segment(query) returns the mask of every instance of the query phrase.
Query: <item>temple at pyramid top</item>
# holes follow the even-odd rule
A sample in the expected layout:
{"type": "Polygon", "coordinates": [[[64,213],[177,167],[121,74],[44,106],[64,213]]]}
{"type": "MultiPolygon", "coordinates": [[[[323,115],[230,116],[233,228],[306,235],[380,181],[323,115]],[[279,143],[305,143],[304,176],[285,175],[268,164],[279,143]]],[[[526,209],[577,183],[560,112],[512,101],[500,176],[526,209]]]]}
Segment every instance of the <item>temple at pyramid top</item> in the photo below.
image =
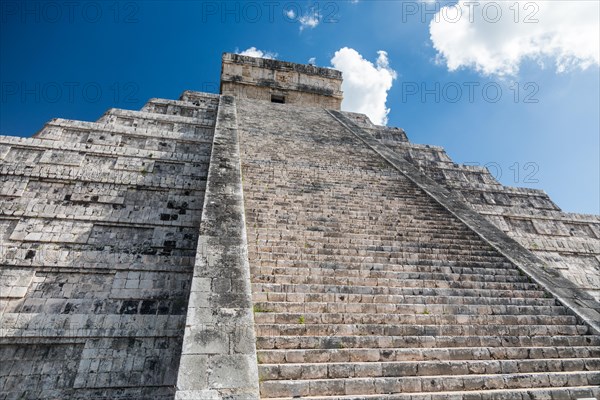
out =
{"type": "Polygon", "coordinates": [[[342,79],[342,73],[337,70],[270,59],[258,58],[229,53],[224,53],[222,59],[222,66],[220,90],[221,94],[232,95],[242,98],[306,106],[315,106],[329,109],[340,110],[343,97],[341,89],[342,79]]]}

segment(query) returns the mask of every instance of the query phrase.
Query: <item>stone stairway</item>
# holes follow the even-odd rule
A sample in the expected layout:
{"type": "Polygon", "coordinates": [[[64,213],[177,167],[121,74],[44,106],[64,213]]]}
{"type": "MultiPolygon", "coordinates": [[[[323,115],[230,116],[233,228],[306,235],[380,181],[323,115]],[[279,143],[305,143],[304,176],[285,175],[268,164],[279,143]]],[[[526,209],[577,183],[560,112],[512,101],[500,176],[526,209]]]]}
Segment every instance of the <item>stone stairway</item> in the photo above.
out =
{"type": "Polygon", "coordinates": [[[261,397],[273,399],[563,399],[600,398],[600,336],[594,335],[565,308],[465,225],[321,110],[239,100],[237,105],[242,157],[243,179],[257,341],[261,397]]]}
{"type": "MultiPolygon", "coordinates": [[[[588,215],[565,212],[560,209],[543,190],[520,187],[504,186],[497,181],[490,171],[498,173],[499,165],[492,163],[488,164],[490,170],[481,166],[456,164],[441,147],[411,143],[401,129],[376,126],[359,114],[353,114],[352,122],[360,126],[365,131],[442,186],[449,190],[465,204],[487,219],[542,260],[549,268],[568,279],[585,292],[584,297],[600,299],[600,217],[596,215],[588,215]]],[[[533,163],[527,165],[534,167],[533,163]]]]}

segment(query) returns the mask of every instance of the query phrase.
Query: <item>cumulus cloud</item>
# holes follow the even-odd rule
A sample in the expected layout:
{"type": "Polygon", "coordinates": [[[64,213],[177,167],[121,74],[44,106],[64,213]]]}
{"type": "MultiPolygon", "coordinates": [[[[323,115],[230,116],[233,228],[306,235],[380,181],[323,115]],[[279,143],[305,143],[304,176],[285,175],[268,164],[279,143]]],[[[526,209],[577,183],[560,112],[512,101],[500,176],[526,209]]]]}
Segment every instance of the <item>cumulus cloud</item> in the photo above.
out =
{"type": "Polygon", "coordinates": [[[387,52],[379,51],[375,64],[365,59],[354,49],[344,47],[336,52],[331,61],[334,68],[343,72],[343,82],[344,100],[342,106],[344,110],[366,114],[375,124],[387,125],[387,116],[390,110],[386,105],[388,92],[397,76],[396,72],[390,67],[387,52]]]}
{"type": "Polygon", "coordinates": [[[301,16],[298,20],[300,23],[300,29],[301,31],[305,29],[305,28],[309,28],[313,29],[318,26],[322,18],[320,14],[316,12],[312,12],[309,14],[301,16]]]}
{"type": "Polygon", "coordinates": [[[564,72],[575,68],[584,69],[594,65],[600,65],[600,26],[599,21],[600,5],[599,1],[512,1],[508,2],[484,0],[473,2],[466,0],[459,0],[456,4],[442,7],[432,20],[429,27],[432,43],[438,53],[437,60],[445,64],[450,71],[456,70],[462,67],[472,68],[485,75],[516,75],[522,62],[527,59],[537,61],[541,66],[546,61],[553,61],[557,72],[564,72]]]}
{"type": "Polygon", "coordinates": [[[265,51],[260,50],[255,47],[251,47],[241,52],[237,51],[236,49],[236,53],[240,55],[254,57],[270,59],[274,59],[277,57],[277,53],[265,51]]]}
{"type": "Polygon", "coordinates": [[[284,13],[289,22],[299,22],[299,29],[301,32],[306,29],[313,29],[317,27],[322,22],[323,16],[318,12],[318,7],[311,6],[306,9],[305,13],[300,10],[295,10],[292,8],[285,10],[284,13]]]}
{"type": "Polygon", "coordinates": [[[310,59],[309,57],[308,64],[311,65],[316,65],[316,57],[311,57],[310,59]]]}

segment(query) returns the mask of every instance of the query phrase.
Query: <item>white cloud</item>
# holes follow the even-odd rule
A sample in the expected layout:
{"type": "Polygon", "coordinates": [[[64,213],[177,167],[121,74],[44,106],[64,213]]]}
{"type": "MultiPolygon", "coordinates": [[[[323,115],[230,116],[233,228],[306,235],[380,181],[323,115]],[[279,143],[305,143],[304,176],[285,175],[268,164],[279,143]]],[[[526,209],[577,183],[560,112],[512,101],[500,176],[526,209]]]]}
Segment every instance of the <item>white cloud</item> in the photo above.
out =
{"type": "Polygon", "coordinates": [[[309,28],[313,29],[318,26],[322,18],[320,14],[316,12],[312,12],[309,14],[301,16],[298,20],[300,23],[300,29],[301,31],[305,29],[305,28],[309,28]]]}
{"type": "Polygon", "coordinates": [[[277,53],[265,51],[260,50],[255,47],[251,47],[241,52],[237,51],[236,49],[236,53],[240,55],[254,57],[270,59],[274,59],[277,57],[277,53]]]}
{"type": "Polygon", "coordinates": [[[307,8],[306,12],[304,14],[301,10],[297,11],[291,8],[285,11],[284,10],[284,14],[290,22],[298,22],[300,26],[298,27],[301,32],[308,28],[313,29],[317,27],[322,21],[323,17],[318,11],[318,7],[316,8],[312,6],[307,8]]]}
{"type": "Polygon", "coordinates": [[[316,65],[316,57],[311,57],[310,59],[309,57],[308,64],[312,65],[316,65]]]}
{"type": "Polygon", "coordinates": [[[514,75],[518,73],[520,65],[526,59],[533,60],[542,65],[546,59],[554,62],[557,72],[564,72],[576,68],[585,69],[593,65],[600,65],[600,25],[599,20],[600,6],[598,1],[573,0],[569,1],[512,1],[508,2],[484,0],[474,2],[459,0],[456,5],[442,7],[430,24],[430,33],[434,48],[438,51],[437,61],[446,64],[450,71],[465,67],[472,68],[485,75],[514,75]]]}
{"type": "Polygon", "coordinates": [[[342,87],[344,94],[344,99],[342,107],[345,111],[364,113],[376,124],[387,125],[387,116],[390,110],[386,107],[387,95],[397,74],[389,65],[388,57],[386,51],[379,51],[377,60],[375,64],[365,59],[354,49],[344,47],[336,52],[331,61],[334,68],[342,71],[344,80],[342,87]]]}

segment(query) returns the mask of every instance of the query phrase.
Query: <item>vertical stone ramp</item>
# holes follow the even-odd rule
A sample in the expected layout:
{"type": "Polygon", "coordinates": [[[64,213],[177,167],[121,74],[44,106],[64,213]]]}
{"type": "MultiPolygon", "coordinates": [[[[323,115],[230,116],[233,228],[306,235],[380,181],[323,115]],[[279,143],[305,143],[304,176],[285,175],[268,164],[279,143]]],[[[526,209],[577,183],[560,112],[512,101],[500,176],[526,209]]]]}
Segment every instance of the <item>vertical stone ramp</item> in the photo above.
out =
{"type": "Polygon", "coordinates": [[[323,110],[238,100],[237,106],[242,156],[243,181],[257,341],[261,398],[362,399],[574,399],[600,396],[600,338],[570,312],[484,240],[323,110]]]}
{"type": "Polygon", "coordinates": [[[241,171],[235,101],[232,96],[221,96],[218,111],[199,240],[188,309],[183,347],[177,382],[176,400],[247,400],[258,399],[258,379],[246,234],[241,171]]]}

